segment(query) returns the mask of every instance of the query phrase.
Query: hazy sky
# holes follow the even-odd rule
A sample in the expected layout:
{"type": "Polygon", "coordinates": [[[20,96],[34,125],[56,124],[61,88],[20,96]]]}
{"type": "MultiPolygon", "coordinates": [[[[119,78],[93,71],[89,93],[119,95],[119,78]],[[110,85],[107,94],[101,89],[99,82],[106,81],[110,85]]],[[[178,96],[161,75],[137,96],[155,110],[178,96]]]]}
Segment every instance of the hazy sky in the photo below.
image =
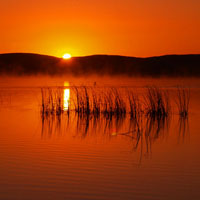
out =
{"type": "Polygon", "coordinates": [[[200,53],[200,0],[102,0],[100,1],[90,0],[0,0],[0,53],[15,52],[29,52],[61,56],[65,53],[70,53],[74,56],[78,56],[94,54],[114,54],[132,56],[141,56],[143,57],[156,55],[171,54],[200,53]]]}

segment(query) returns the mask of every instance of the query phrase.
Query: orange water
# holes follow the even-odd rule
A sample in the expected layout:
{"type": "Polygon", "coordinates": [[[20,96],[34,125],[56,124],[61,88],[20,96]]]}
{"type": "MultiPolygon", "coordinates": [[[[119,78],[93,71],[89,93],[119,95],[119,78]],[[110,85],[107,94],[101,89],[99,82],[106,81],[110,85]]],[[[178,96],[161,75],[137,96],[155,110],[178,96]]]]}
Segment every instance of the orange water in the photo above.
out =
{"type": "Polygon", "coordinates": [[[199,187],[200,183],[200,131],[200,80],[196,79],[128,79],[116,81],[108,78],[102,79],[78,80],[74,79],[69,81],[64,78],[7,78],[3,77],[0,82],[0,157],[1,161],[0,170],[1,175],[0,184],[0,199],[18,199],[22,200],[33,199],[154,199],[200,199],[199,187]],[[179,84],[191,87],[191,95],[190,110],[188,121],[180,121],[175,109],[174,113],[165,125],[153,123],[151,128],[148,121],[143,122],[143,133],[139,140],[136,135],[132,137],[122,134],[135,129],[128,117],[124,119],[113,118],[111,122],[104,119],[83,118],[79,119],[74,113],[69,116],[65,113],[60,117],[50,117],[42,120],[40,110],[41,101],[40,86],[63,86],[66,81],[74,85],[80,85],[86,83],[90,85],[96,84],[102,86],[133,86],[139,91],[143,91],[145,86],[150,84],[160,86],[172,90],[179,84]]]}

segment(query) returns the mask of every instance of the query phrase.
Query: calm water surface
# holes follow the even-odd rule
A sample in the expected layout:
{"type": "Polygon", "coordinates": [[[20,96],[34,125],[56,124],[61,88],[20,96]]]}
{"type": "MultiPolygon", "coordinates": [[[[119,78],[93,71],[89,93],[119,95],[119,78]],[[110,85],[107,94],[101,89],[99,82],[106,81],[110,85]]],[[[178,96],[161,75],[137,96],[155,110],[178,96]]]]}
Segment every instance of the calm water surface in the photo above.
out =
{"type": "MultiPolygon", "coordinates": [[[[59,199],[151,199],[162,199],[179,200],[189,199],[200,200],[200,83],[199,79],[112,79],[107,78],[95,80],[90,79],[68,80],[64,78],[7,78],[3,77],[0,81],[0,156],[1,160],[0,171],[1,175],[0,184],[0,200],[59,199]],[[69,116],[65,114],[59,117],[53,116],[43,119],[40,112],[41,100],[40,86],[66,86],[62,93],[66,101],[64,105],[67,110],[70,93],[69,85],[79,85],[83,84],[103,87],[114,86],[131,86],[140,93],[144,91],[146,85],[156,85],[164,88],[172,92],[177,85],[191,87],[191,94],[190,111],[188,119],[182,121],[177,114],[177,109],[173,107],[173,115],[165,121],[153,121],[144,119],[142,123],[142,133],[139,138],[137,134],[123,134],[134,130],[135,126],[128,117],[121,119],[114,118],[110,121],[102,117],[97,119],[91,118],[80,118],[73,114],[69,116]]],[[[171,100],[173,105],[176,98],[172,94],[171,100]]]]}

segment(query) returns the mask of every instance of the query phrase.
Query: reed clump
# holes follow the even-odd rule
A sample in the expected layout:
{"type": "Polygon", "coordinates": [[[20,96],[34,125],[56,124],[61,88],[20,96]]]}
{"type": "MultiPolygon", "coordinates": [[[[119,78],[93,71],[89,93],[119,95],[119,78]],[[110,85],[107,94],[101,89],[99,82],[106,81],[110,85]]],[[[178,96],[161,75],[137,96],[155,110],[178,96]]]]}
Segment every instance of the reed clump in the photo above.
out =
{"type": "Polygon", "coordinates": [[[131,119],[136,119],[141,116],[142,110],[141,105],[139,99],[134,93],[133,91],[128,91],[128,100],[130,109],[129,110],[130,115],[131,119]]]}
{"type": "MultiPolygon", "coordinates": [[[[60,115],[66,111],[69,115],[69,112],[73,111],[79,115],[84,116],[92,115],[97,118],[101,115],[107,118],[111,118],[114,116],[118,118],[128,115],[130,116],[130,119],[135,120],[140,118],[144,114],[149,117],[153,118],[157,118],[168,117],[171,113],[171,106],[169,93],[165,90],[160,89],[156,87],[148,87],[146,90],[144,95],[138,96],[133,89],[121,88],[102,88],[81,86],[77,87],[75,86],[70,88],[70,98],[68,104],[71,108],[64,109],[63,88],[41,88],[41,94],[42,98],[41,111],[43,115],[48,115],[53,114],[60,115]]],[[[178,106],[179,114],[184,117],[188,115],[190,95],[190,90],[177,88],[177,97],[176,105],[178,106]]]]}
{"type": "Polygon", "coordinates": [[[121,115],[125,115],[126,113],[127,108],[126,107],[126,103],[119,91],[115,88],[113,88],[114,104],[114,112],[117,116],[121,115]]]}
{"type": "Polygon", "coordinates": [[[62,89],[57,89],[45,88],[41,88],[42,104],[42,106],[41,111],[42,115],[48,115],[52,114],[61,115],[63,111],[63,94],[62,89]]]}
{"type": "Polygon", "coordinates": [[[145,112],[147,116],[154,117],[167,117],[170,113],[171,108],[170,104],[169,97],[168,93],[163,91],[160,89],[156,87],[148,87],[147,90],[145,97],[144,95],[145,108],[145,112]]]}
{"type": "Polygon", "coordinates": [[[188,115],[189,110],[190,96],[190,89],[184,88],[182,88],[178,87],[177,90],[177,97],[176,102],[178,109],[179,115],[182,117],[187,117],[188,115]]]}
{"type": "Polygon", "coordinates": [[[77,113],[82,115],[83,114],[89,115],[91,112],[90,98],[87,87],[83,86],[85,87],[81,87],[79,88],[74,86],[73,89],[74,93],[75,91],[74,96],[75,100],[73,101],[74,103],[74,108],[76,109],[74,109],[77,113]]]}
{"type": "Polygon", "coordinates": [[[125,115],[127,110],[126,107],[126,103],[119,91],[115,88],[110,89],[105,92],[101,91],[97,91],[92,88],[87,87],[83,86],[85,87],[75,87],[73,88],[74,94],[74,101],[73,99],[74,104],[75,112],[82,115],[89,115],[94,114],[92,115],[98,116],[101,114],[108,117],[112,117],[114,115],[120,116],[121,115],[125,115]]]}
{"type": "Polygon", "coordinates": [[[92,109],[93,107],[92,111],[94,115],[99,116],[101,111],[102,98],[101,95],[96,93],[94,89],[92,92],[92,109]]]}

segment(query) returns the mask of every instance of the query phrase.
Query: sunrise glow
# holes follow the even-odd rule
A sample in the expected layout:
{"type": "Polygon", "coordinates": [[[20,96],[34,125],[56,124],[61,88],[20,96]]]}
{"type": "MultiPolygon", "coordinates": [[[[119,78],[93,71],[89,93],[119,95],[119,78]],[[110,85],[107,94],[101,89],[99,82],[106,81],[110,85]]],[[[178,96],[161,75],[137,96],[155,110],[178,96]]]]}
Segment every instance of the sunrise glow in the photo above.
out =
{"type": "Polygon", "coordinates": [[[29,1],[22,0],[16,1],[1,0],[0,8],[2,21],[0,20],[1,33],[0,42],[0,53],[25,52],[30,52],[61,57],[66,53],[70,53],[74,56],[83,56],[97,54],[109,54],[130,56],[145,57],[168,54],[186,54],[191,53],[193,54],[200,53],[200,42],[199,38],[200,32],[200,16],[199,11],[200,5],[200,1],[196,0],[171,1],[167,0],[159,1],[150,1],[128,0],[124,1],[120,0],[116,3],[114,0],[90,1],[89,0],[71,1],[60,0],[56,1],[43,0],[29,1]]]}
{"type": "Polygon", "coordinates": [[[70,59],[71,58],[71,54],[67,53],[63,55],[63,59],[70,59]]]}

